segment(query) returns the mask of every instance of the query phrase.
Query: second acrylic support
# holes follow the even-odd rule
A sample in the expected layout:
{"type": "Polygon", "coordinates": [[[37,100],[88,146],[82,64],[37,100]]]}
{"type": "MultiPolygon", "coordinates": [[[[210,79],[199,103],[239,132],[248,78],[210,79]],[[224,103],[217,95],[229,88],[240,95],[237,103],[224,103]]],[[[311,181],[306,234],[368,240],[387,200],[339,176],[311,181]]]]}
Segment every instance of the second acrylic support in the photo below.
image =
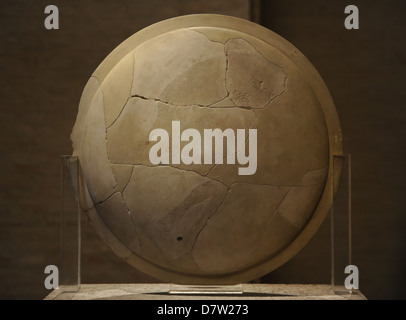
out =
{"type": "Polygon", "coordinates": [[[61,248],[60,265],[60,277],[59,282],[61,291],[66,292],[76,292],[80,290],[81,278],[81,210],[78,196],[80,169],[79,158],[69,155],[65,155],[60,158],[61,191],[60,214],[60,244],[61,248]]]}

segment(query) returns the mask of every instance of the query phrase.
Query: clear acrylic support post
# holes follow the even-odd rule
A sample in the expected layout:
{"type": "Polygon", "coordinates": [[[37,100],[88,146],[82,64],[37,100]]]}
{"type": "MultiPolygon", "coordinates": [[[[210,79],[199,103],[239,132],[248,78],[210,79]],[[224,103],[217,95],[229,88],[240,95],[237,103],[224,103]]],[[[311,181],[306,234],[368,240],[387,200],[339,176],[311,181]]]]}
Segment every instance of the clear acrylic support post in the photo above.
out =
{"type": "Polygon", "coordinates": [[[60,244],[61,248],[60,255],[60,272],[59,287],[62,292],[77,292],[80,290],[81,278],[81,212],[78,195],[79,188],[80,166],[78,157],[67,155],[63,155],[60,159],[61,191],[60,214],[60,232],[61,240],[60,244]]]}
{"type": "Polygon", "coordinates": [[[352,264],[352,234],[351,185],[351,155],[335,155],[333,158],[333,175],[332,202],[332,206],[330,214],[331,230],[331,286],[333,291],[338,294],[342,293],[346,294],[353,293],[353,288],[343,292],[342,290],[346,275],[344,272],[346,266],[352,264]],[[335,176],[334,173],[340,172],[341,168],[341,176],[335,176]]]}

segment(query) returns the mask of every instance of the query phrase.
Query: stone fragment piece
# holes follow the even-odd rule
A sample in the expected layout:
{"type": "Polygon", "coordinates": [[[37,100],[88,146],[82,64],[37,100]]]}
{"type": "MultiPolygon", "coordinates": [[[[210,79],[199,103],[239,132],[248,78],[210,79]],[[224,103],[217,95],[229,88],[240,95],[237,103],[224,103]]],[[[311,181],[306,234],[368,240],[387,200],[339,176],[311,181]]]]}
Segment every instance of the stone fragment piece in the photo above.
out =
{"type": "MultiPolygon", "coordinates": [[[[268,254],[268,248],[259,248],[258,245],[267,226],[267,221],[272,218],[278,206],[288,191],[289,187],[282,187],[259,185],[253,185],[236,183],[232,185],[227,196],[215,215],[208,220],[207,224],[203,229],[196,240],[195,246],[193,252],[193,256],[196,262],[201,269],[210,274],[220,274],[226,272],[231,272],[243,269],[253,263],[258,262],[257,257],[262,249],[268,254]]],[[[281,249],[281,242],[276,242],[273,247],[281,249]]]]}
{"type": "MultiPolygon", "coordinates": [[[[240,176],[232,174],[233,170],[230,166],[216,166],[208,175],[209,177],[222,182],[229,186],[233,183],[239,182],[259,184],[294,186],[302,185],[302,178],[307,185],[306,180],[310,179],[310,171],[321,168],[327,168],[329,164],[328,154],[330,145],[328,138],[328,133],[323,114],[319,103],[313,92],[309,90],[307,84],[293,72],[289,79],[289,86],[295,90],[288,90],[276,99],[267,108],[253,110],[259,120],[255,127],[258,133],[258,166],[257,171],[263,174],[250,176],[240,176]]],[[[320,170],[318,181],[323,182],[327,174],[327,170],[320,170]]]]}
{"type": "Polygon", "coordinates": [[[132,85],[132,95],[138,95],[148,98],[156,99],[176,105],[209,105],[221,100],[227,96],[224,80],[225,76],[226,60],[224,53],[224,46],[220,43],[210,41],[205,35],[191,30],[183,29],[167,33],[163,36],[157,37],[145,43],[135,50],[134,77],[132,85]]]}
{"type": "Polygon", "coordinates": [[[215,108],[229,108],[236,107],[235,103],[231,100],[229,96],[226,97],[226,98],[222,100],[211,105],[210,106],[210,107],[215,108]]]}
{"type": "Polygon", "coordinates": [[[242,106],[255,109],[264,108],[274,99],[286,90],[287,75],[281,67],[274,64],[258,52],[253,46],[243,39],[240,38],[236,39],[231,39],[226,42],[225,47],[227,58],[226,87],[230,95],[230,99],[238,106],[242,106]]]}
{"type": "Polygon", "coordinates": [[[195,173],[168,167],[160,167],[154,168],[135,165],[134,169],[129,183],[123,193],[123,197],[129,209],[133,214],[134,221],[137,227],[143,230],[143,236],[141,240],[141,246],[143,246],[142,239],[146,239],[158,246],[164,256],[169,260],[174,260],[191,251],[196,237],[209,217],[214,214],[227,192],[227,188],[220,183],[201,176],[195,173]]]}
{"type": "Polygon", "coordinates": [[[317,185],[311,186],[303,186],[291,187],[285,197],[281,203],[278,208],[278,215],[283,218],[284,218],[299,229],[301,229],[305,224],[310,217],[314,209],[314,205],[318,200],[320,196],[322,190],[324,186],[321,184],[317,185]]]}
{"type": "MultiPolygon", "coordinates": [[[[149,142],[149,136],[151,131],[156,128],[161,128],[166,130],[172,140],[172,120],[180,120],[180,131],[191,128],[198,130],[201,136],[204,137],[204,129],[214,129],[218,128],[222,130],[228,129],[249,128],[253,128],[258,120],[253,111],[239,108],[212,108],[192,106],[183,107],[164,103],[149,99],[134,98],[130,99],[119,117],[116,121],[107,131],[107,145],[110,161],[116,164],[139,164],[151,166],[149,155],[151,147],[155,142],[149,142]],[[133,134],[134,127],[135,125],[137,134],[133,134]]],[[[171,166],[205,175],[214,167],[214,160],[212,164],[204,164],[202,159],[202,164],[191,164],[187,165],[182,162],[177,164],[171,162],[171,166]]],[[[181,151],[188,142],[183,140],[180,144],[181,151]]],[[[237,165],[230,165],[233,170],[237,172],[237,165]]]]}
{"type": "Polygon", "coordinates": [[[116,192],[109,198],[95,207],[103,222],[108,225],[112,233],[116,236],[119,241],[127,246],[131,250],[136,253],[140,253],[140,245],[139,241],[131,215],[131,214],[126,207],[120,192],[116,192]]]}
{"type": "Polygon", "coordinates": [[[107,128],[115,121],[121,112],[130,96],[131,86],[133,74],[133,68],[134,62],[133,55],[129,54],[117,64],[104,80],[100,88],[103,94],[104,100],[104,109],[106,125],[107,128]]]}
{"type": "Polygon", "coordinates": [[[112,164],[111,167],[113,171],[116,182],[117,180],[117,185],[114,187],[115,191],[123,192],[123,191],[127,185],[130,179],[133,168],[133,166],[132,165],[112,164]]]}
{"type": "Polygon", "coordinates": [[[224,186],[217,182],[205,179],[207,181],[194,188],[186,198],[155,225],[154,225],[150,231],[154,236],[155,240],[163,251],[166,257],[170,260],[174,260],[190,252],[200,231],[204,226],[206,222],[216,211],[221,202],[224,198],[227,190],[224,186]]]}
{"type": "Polygon", "coordinates": [[[324,183],[328,172],[328,168],[322,168],[318,169],[312,170],[304,174],[303,178],[302,179],[301,184],[305,186],[309,186],[318,185],[324,183]]]}
{"type": "Polygon", "coordinates": [[[71,137],[72,144],[73,150],[73,156],[77,156],[80,152],[80,148],[83,136],[86,125],[87,114],[91,105],[93,99],[95,95],[99,88],[99,82],[96,77],[91,76],[85,86],[84,91],[85,94],[82,95],[80,100],[78,109],[78,113],[75,124],[72,130],[71,137]]]}
{"type": "Polygon", "coordinates": [[[83,130],[80,158],[83,173],[89,192],[94,204],[103,201],[113,194],[114,188],[117,184],[108,158],[106,144],[106,133],[104,113],[103,102],[103,95],[99,89],[95,95],[89,108],[86,119],[86,125],[83,130]]]}

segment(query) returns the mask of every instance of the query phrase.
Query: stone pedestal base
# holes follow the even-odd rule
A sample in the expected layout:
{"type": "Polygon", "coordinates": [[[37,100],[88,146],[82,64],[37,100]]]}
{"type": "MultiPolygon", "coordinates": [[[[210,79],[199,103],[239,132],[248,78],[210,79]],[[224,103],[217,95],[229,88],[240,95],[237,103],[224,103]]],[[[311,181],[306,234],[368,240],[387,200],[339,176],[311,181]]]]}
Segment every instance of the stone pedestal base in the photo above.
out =
{"type": "Polygon", "coordinates": [[[340,293],[333,292],[330,285],[287,284],[243,284],[243,294],[235,294],[221,295],[223,294],[209,295],[169,294],[170,284],[83,284],[80,291],[75,293],[68,293],[62,292],[63,288],[56,289],[44,298],[47,300],[366,300],[366,297],[358,290],[351,294],[346,291],[344,287],[339,288],[340,293]]]}

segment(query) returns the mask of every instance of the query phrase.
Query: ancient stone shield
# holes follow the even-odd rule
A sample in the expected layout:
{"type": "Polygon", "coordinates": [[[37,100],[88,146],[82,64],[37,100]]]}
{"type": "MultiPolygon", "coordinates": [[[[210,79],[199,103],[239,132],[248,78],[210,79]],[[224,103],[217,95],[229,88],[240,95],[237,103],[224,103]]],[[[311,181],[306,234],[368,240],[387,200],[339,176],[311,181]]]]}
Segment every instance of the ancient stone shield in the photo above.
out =
{"type": "Polygon", "coordinates": [[[333,155],[342,153],[341,131],[335,107],[326,86],[313,66],[294,46],[273,32],[249,21],[220,15],[190,15],[167,20],[141,30],[114,49],[91,76],[83,92],[76,122],[71,136],[75,155],[79,157],[83,172],[81,204],[98,233],[116,254],[141,271],[167,282],[205,284],[221,284],[245,282],[261,276],[280,266],[300,251],[320,227],[332,204],[333,155]]]}

